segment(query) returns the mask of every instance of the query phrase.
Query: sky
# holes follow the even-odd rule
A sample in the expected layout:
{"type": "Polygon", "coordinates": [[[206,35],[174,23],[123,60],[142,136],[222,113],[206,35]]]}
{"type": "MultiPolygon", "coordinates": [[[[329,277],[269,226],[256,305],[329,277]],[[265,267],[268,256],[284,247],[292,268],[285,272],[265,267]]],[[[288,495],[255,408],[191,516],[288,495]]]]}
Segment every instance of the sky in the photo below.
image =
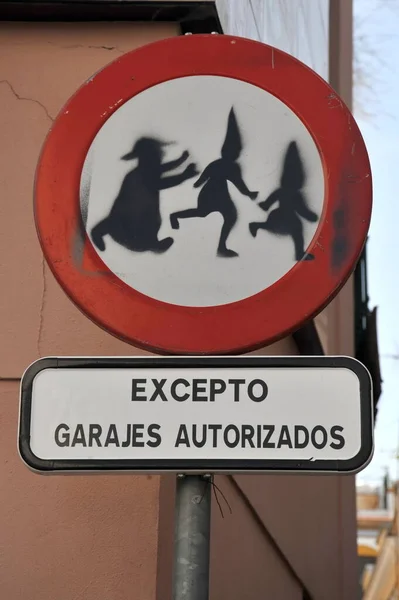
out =
{"type": "Polygon", "coordinates": [[[354,114],[363,135],[369,154],[372,172],[374,205],[367,249],[369,307],[378,306],[378,338],[383,384],[375,430],[375,454],[369,466],[357,476],[358,484],[379,485],[387,468],[392,479],[399,479],[399,280],[397,276],[399,257],[399,191],[397,177],[399,169],[399,71],[397,62],[399,55],[399,0],[354,0],[354,40],[355,48],[354,71],[354,114]]]}

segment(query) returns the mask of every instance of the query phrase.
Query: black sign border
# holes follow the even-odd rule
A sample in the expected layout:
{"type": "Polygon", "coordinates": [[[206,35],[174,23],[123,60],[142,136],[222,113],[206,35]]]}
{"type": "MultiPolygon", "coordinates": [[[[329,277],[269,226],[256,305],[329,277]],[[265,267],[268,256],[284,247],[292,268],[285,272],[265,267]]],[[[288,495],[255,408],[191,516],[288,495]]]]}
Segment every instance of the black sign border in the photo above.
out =
{"type": "Polygon", "coordinates": [[[371,377],[365,366],[355,359],[343,356],[288,356],[206,357],[51,357],[41,358],[28,367],[21,380],[20,408],[18,447],[21,458],[28,467],[39,473],[56,474],[71,472],[78,473],[102,473],[110,471],[118,472],[155,473],[171,472],[184,473],[254,473],[353,474],[364,468],[371,460],[373,453],[373,434],[372,383],[371,377]],[[140,460],[99,459],[93,460],[44,460],[37,457],[32,451],[30,445],[30,431],[32,392],[34,379],[42,370],[53,368],[61,369],[76,368],[149,368],[252,368],[345,368],[350,370],[357,376],[360,386],[361,412],[361,449],[355,457],[345,461],[323,460],[215,460],[201,461],[193,459],[187,460],[150,459],[140,460]]]}

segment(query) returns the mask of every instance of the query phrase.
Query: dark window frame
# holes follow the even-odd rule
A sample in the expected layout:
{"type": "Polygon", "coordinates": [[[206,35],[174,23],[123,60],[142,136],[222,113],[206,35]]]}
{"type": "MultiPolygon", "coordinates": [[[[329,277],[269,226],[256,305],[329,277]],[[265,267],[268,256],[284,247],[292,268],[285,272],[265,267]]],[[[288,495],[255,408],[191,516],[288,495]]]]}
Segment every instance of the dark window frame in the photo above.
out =
{"type": "Polygon", "coordinates": [[[215,2],[201,1],[193,2],[125,0],[7,0],[0,2],[0,20],[5,21],[100,21],[124,21],[159,22],[179,22],[182,33],[208,33],[214,32],[222,33],[215,2]]]}

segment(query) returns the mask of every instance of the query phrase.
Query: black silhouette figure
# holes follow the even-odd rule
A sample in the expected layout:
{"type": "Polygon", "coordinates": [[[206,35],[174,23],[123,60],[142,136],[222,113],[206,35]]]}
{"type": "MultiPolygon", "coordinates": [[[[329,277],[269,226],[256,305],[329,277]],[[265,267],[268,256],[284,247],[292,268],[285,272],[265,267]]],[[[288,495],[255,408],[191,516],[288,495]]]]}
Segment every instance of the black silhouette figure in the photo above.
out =
{"type": "Polygon", "coordinates": [[[314,223],[318,220],[318,215],[309,209],[302,191],[305,180],[305,174],[303,165],[296,142],[292,141],[289,145],[285,156],[281,181],[281,187],[273,192],[267,199],[258,205],[267,212],[275,202],[279,202],[279,207],[273,210],[268,216],[265,222],[254,222],[249,224],[250,233],[255,237],[259,229],[264,229],[282,237],[288,235],[292,237],[295,249],[295,260],[314,260],[314,255],[305,252],[304,245],[303,224],[300,217],[314,223]]]}
{"type": "Polygon", "coordinates": [[[258,192],[251,192],[243,181],[240,165],[236,162],[240,155],[242,148],[241,136],[233,107],[229,113],[226,137],[221,152],[221,158],[214,161],[208,165],[193,186],[197,188],[204,185],[199,194],[197,207],[174,213],[170,217],[172,229],[179,229],[179,219],[198,217],[203,218],[214,212],[219,212],[222,216],[224,221],[221,232],[218,248],[218,256],[234,257],[239,255],[226,246],[227,239],[237,220],[237,210],[230,196],[227,181],[233,183],[240,192],[253,200],[257,198],[258,192]]]}
{"type": "Polygon", "coordinates": [[[105,250],[104,236],[109,235],[118,243],[128,249],[139,252],[150,251],[157,253],[165,252],[173,243],[173,238],[169,237],[159,240],[158,233],[161,225],[160,202],[160,191],[176,186],[198,174],[195,164],[189,164],[182,173],[167,176],[163,176],[182,165],[190,155],[186,150],[178,159],[163,164],[163,147],[168,144],[152,138],[142,137],[135,144],[132,151],[122,157],[123,161],[138,158],[138,165],[126,175],[109,215],[92,229],[91,234],[94,243],[101,252],[105,250]]]}

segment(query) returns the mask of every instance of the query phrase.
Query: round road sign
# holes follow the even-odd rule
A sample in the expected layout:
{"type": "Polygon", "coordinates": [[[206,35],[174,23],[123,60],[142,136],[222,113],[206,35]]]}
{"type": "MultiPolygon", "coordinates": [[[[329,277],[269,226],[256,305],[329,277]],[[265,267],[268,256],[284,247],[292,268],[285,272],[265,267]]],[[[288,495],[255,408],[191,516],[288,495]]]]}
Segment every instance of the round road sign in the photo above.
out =
{"type": "Polygon", "coordinates": [[[219,35],[180,36],[149,45],[120,57],[84,84],[61,111],[45,142],[37,170],[35,200],[36,223],[43,250],[52,271],[67,294],[94,322],[131,343],[160,352],[193,354],[242,352],[266,344],[286,335],[321,310],[331,300],[352,272],[366,239],[371,213],[371,176],[367,153],[356,123],[341,99],[320,77],[296,59],[269,46],[241,38],[219,35]]]}

